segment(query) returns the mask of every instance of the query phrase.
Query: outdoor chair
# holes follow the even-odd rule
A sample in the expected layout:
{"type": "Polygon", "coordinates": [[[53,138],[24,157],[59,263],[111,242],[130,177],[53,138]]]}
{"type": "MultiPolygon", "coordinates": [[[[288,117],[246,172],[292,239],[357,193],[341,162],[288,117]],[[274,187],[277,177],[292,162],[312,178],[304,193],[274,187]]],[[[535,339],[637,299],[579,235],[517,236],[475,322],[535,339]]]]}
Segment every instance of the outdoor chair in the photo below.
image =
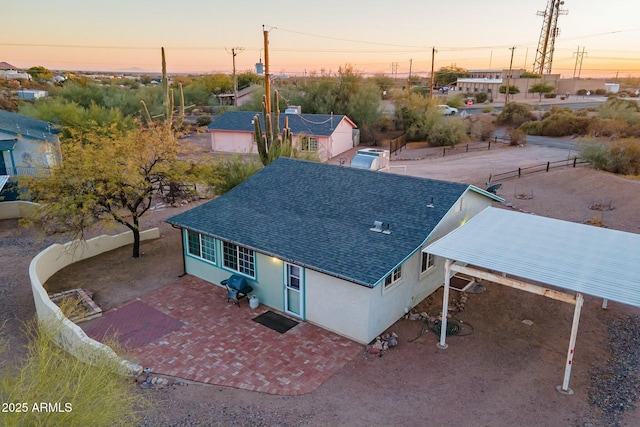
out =
{"type": "Polygon", "coordinates": [[[248,294],[252,292],[253,288],[248,284],[246,279],[239,275],[234,274],[227,279],[221,281],[221,284],[225,286],[227,290],[227,302],[231,301],[239,307],[239,303],[242,298],[246,298],[248,294]]]}

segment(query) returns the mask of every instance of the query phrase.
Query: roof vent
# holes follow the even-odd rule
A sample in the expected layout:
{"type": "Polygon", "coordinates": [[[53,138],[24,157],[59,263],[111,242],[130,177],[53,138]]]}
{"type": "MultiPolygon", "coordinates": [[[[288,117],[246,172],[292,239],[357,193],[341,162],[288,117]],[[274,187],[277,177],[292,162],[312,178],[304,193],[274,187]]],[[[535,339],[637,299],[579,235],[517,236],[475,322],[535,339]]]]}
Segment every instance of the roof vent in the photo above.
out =
{"type": "Polygon", "coordinates": [[[390,228],[390,224],[388,223],[383,224],[385,225],[384,229],[382,230],[382,234],[391,234],[390,228]]]}
{"type": "Polygon", "coordinates": [[[383,231],[382,226],[383,226],[383,222],[379,221],[374,221],[374,225],[373,228],[370,228],[370,231],[377,232],[379,233],[383,231]]]}
{"type": "Polygon", "coordinates": [[[434,199],[435,198],[431,197],[431,200],[430,203],[425,207],[430,208],[434,208],[434,199]]]}

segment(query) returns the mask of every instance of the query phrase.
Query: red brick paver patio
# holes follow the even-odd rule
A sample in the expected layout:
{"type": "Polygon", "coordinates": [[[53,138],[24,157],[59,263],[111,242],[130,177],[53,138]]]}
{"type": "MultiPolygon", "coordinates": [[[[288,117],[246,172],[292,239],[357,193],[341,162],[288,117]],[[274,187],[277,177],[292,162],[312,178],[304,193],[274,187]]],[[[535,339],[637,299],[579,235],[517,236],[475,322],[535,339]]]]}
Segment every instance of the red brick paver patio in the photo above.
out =
{"type": "Polygon", "coordinates": [[[228,386],[279,395],[299,395],[313,391],[355,356],[362,348],[354,342],[305,322],[301,322],[285,333],[281,334],[251,320],[270,309],[262,305],[256,310],[251,309],[246,300],[242,300],[239,307],[227,302],[225,290],[193,276],[185,276],[177,282],[106,313],[100,318],[82,325],[89,336],[102,340],[105,331],[118,331],[120,339],[134,346],[130,351],[141,365],[151,368],[152,372],[205,383],[228,386]]]}

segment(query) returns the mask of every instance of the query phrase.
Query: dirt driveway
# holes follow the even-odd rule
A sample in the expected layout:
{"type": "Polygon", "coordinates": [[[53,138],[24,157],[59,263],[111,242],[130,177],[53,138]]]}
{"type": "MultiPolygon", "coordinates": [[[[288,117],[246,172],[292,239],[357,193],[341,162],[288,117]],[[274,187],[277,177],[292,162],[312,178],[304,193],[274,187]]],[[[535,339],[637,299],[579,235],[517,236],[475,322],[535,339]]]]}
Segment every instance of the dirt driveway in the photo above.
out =
{"type": "MultiPolygon", "coordinates": [[[[587,426],[606,425],[597,409],[589,404],[589,391],[592,387],[592,368],[605,366],[610,356],[607,325],[613,320],[640,314],[640,310],[612,303],[607,311],[600,308],[600,301],[587,297],[580,325],[571,382],[576,395],[564,396],[554,390],[562,379],[573,310],[572,306],[488,283],[486,293],[470,295],[461,319],[473,325],[475,331],[471,336],[450,338],[448,350],[436,349],[437,336],[429,332],[410,342],[420,335],[422,325],[419,321],[400,320],[390,329],[400,336],[400,346],[381,357],[373,357],[363,352],[312,393],[293,397],[280,397],[217,386],[190,385],[145,392],[159,405],[144,417],[144,426],[246,425],[257,426],[402,426],[425,425],[452,426],[587,426]],[[521,323],[525,318],[534,322],[531,326],[521,323]]],[[[499,194],[518,209],[543,215],[576,221],[604,213],[604,226],[639,233],[640,182],[582,168],[566,168],[504,182],[499,194]],[[590,211],[592,200],[612,198],[615,209],[607,212],[590,211]],[[516,197],[524,188],[534,198],[522,199],[516,197]]],[[[143,218],[146,226],[161,225],[162,238],[143,245],[144,258],[132,261],[129,248],[114,251],[103,258],[74,265],[57,274],[48,285],[54,287],[87,287],[95,291],[99,303],[108,309],[121,304],[120,299],[162,287],[182,272],[178,231],[163,223],[163,219],[178,212],[168,208],[143,218]]],[[[394,162],[398,165],[406,164],[410,174],[482,185],[490,174],[512,169],[514,161],[530,164],[559,159],[567,155],[563,150],[537,147],[524,147],[463,154],[442,159],[394,162]]],[[[2,294],[13,308],[10,323],[31,316],[33,311],[27,286],[25,258],[32,256],[42,245],[32,245],[26,253],[15,239],[15,244],[3,246],[3,284],[7,277],[13,291],[2,294]]],[[[626,413],[622,426],[640,426],[640,410],[626,413]]],[[[3,221],[0,228],[3,241],[14,232],[12,223],[3,221]]],[[[432,310],[439,304],[437,298],[425,300],[420,309],[432,310]]]]}

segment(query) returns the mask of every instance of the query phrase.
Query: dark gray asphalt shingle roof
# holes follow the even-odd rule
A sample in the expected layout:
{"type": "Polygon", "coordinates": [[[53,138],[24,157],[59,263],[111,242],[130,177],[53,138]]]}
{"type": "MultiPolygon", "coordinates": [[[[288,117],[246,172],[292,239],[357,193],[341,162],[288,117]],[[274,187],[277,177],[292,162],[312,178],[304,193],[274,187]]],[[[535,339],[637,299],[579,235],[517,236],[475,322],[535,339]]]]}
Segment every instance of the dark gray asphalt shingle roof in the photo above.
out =
{"type": "Polygon", "coordinates": [[[23,115],[2,110],[0,110],[0,132],[5,132],[14,135],[21,135],[26,138],[51,141],[56,139],[57,129],[53,127],[48,122],[31,118],[23,115]]]}
{"type": "Polygon", "coordinates": [[[242,245],[263,253],[363,285],[372,287],[422,244],[436,225],[467,189],[468,185],[303,161],[286,158],[279,158],[221,197],[168,219],[169,223],[242,245]],[[390,224],[391,234],[387,235],[370,231],[374,221],[382,221],[390,224]],[[433,198],[434,208],[427,207],[433,198]]]}
{"type": "MultiPolygon", "coordinates": [[[[338,125],[343,120],[347,120],[352,123],[346,116],[342,115],[312,114],[288,114],[280,113],[280,129],[284,128],[284,119],[286,115],[289,119],[289,127],[294,135],[325,136],[330,136],[338,125]]],[[[208,127],[209,130],[241,131],[254,132],[254,127],[252,121],[255,115],[258,114],[264,131],[264,119],[262,113],[239,111],[228,111],[218,117],[216,117],[208,127]]]]}

